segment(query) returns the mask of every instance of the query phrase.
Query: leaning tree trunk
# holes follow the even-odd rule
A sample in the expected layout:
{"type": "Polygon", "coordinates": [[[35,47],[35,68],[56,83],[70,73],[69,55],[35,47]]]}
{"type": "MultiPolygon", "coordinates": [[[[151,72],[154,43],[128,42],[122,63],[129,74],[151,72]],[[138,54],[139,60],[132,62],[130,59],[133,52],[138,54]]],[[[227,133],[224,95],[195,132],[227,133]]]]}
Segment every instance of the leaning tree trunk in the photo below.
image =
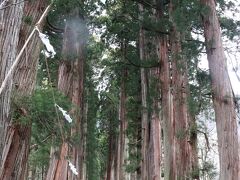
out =
{"type": "MultiPolygon", "coordinates": [[[[30,143],[31,131],[31,121],[24,125],[11,120],[9,123],[10,128],[6,135],[6,140],[3,152],[3,161],[0,179],[13,179],[20,180],[25,178],[26,174],[30,143]]],[[[36,33],[27,47],[26,52],[22,57],[14,74],[14,94],[13,96],[17,99],[22,97],[31,95],[34,89],[35,85],[37,72],[38,58],[40,51],[40,39],[36,33]]],[[[18,51],[20,51],[26,40],[30,34],[32,30],[32,23],[34,25],[39,19],[46,4],[44,0],[33,2],[26,2],[24,9],[24,17],[31,16],[32,20],[31,24],[24,23],[22,24],[18,43],[18,51]]],[[[27,116],[27,110],[22,107],[17,107],[17,111],[19,111],[22,116],[27,116]]]]}
{"type": "Polygon", "coordinates": [[[85,179],[86,175],[86,169],[84,164],[85,158],[85,147],[86,143],[84,142],[86,133],[85,130],[85,125],[83,121],[83,104],[83,84],[84,74],[83,70],[84,64],[84,47],[85,43],[82,39],[86,39],[86,27],[83,27],[84,21],[78,16],[73,14],[73,19],[68,19],[65,28],[63,44],[63,50],[62,52],[64,59],[59,65],[58,84],[58,89],[71,99],[72,102],[75,106],[71,111],[75,124],[71,131],[72,136],[78,136],[79,142],[74,142],[72,149],[66,142],[63,142],[60,152],[60,157],[57,159],[54,155],[51,158],[49,167],[48,171],[47,180],[56,180],[77,179],[81,180],[85,179]],[[76,177],[71,171],[67,171],[68,167],[68,161],[67,157],[71,157],[68,159],[76,166],[78,174],[76,177]],[[80,27],[76,27],[77,21],[80,27]]]}
{"type": "Polygon", "coordinates": [[[215,116],[217,128],[218,143],[218,147],[220,162],[220,180],[225,180],[227,179],[236,180],[240,179],[240,170],[238,148],[239,148],[238,139],[236,117],[235,107],[234,100],[234,96],[229,77],[228,73],[226,56],[225,56],[222,42],[220,26],[216,10],[216,1],[212,0],[201,0],[201,3],[207,7],[207,13],[202,15],[202,17],[204,28],[204,33],[206,45],[207,56],[209,64],[210,73],[214,107],[215,112],[215,116]]]}

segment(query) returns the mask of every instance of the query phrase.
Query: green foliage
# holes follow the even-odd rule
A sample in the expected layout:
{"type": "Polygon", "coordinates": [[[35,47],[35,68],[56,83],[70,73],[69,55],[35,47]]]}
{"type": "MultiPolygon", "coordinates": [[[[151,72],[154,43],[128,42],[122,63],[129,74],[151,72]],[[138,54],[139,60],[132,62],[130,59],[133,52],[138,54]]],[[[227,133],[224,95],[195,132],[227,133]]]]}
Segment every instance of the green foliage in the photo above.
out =
{"type": "Polygon", "coordinates": [[[99,107],[98,106],[98,96],[97,92],[92,88],[95,86],[91,86],[86,91],[86,96],[84,96],[88,99],[85,100],[89,107],[87,117],[87,138],[86,136],[87,142],[87,158],[86,156],[87,169],[88,179],[91,180],[95,180],[100,179],[100,167],[98,149],[99,151],[99,145],[97,135],[98,135],[97,126],[97,111],[99,107]]]}
{"type": "MultiPolygon", "coordinates": [[[[61,12],[63,14],[71,14],[73,10],[80,8],[79,9],[83,7],[83,1],[75,0],[55,0],[54,3],[56,9],[55,10],[59,13],[61,12]]],[[[82,8],[81,10],[83,10],[82,8]]]]}
{"type": "Polygon", "coordinates": [[[201,7],[198,1],[193,1],[185,0],[179,1],[175,0],[174,2],[173,0],[174,7],[175,5],[172,15],[174,23],[176,23],[177,27],[177,31],[178,31],[184,34],[185,33],[187,33],[192,30],[192,28],[200,27],[199,26],[200,22],[201,24],[199,17],[199,12],[201,7]]]}
{"type": "Polygon", "coordinates": [[[26,25],[31,25],[32,24],[32,20],[33,20],[32,16],[24,16],[23,19],[24,23],[28,24],[26,25]]]}
{"type": "Polygon", "coordinates": [[[137,171],[136,170],[139,168],[139,164],[141,160],[140,156],[141,158],[140,154],[132,153],[130,153],[129,162],[131,162],[126,165],[125,166],[125,171],[129,173],[133,173],[137,171]]]}
{"type": "Polygon", "coordinates": [[[187,132],[183,129],[178,129],[176,133],[176,136],[178,140],[184,140],[187,136],[187,132]]]}
{"type": "Polygon", "coordinates": [[[199,70],[195,71],[194,79],[195,83],[190,84],[189,87],[191,93],[189,97],[188,98],[188,105],[189,111],[193,117],[197,115],[201,112],[209,108],[209,106],[211,99],[211,98],[210,77],[208,72],[198,69],[199,70]]]}
{"type": "MultiPolygon", "coordinates": [[[[59,92],[55,90],[49,89],[51,88],[41,89],[37,90],[32,96],[28,97],[22,97],[15,94],[13,98],[13,102],[12,109],[13,109],[12,116],[16,123],[27,124],[32,124],[32,132],[31,143],[34,148],[32,150],[30,154],[30,163],[35,166],[45,166],[48,164],[50,155],[50,148],[53,144],[53,146],[59,146],[61,143],[61,136],[59,126],[57,119],[56,109],[54,105],[53,94],[54,92],[56,100],[55,98],[56,103],[64,109],[68,111],[71,107],[71,103],[66,99],[66,97],[59,92]],[[27,112],[26,114],[19,113],[21,109],[27,112]]],[[[62,113],[58,113],[60,116],[60,120],[64,130],[64,132],[67,132],[69,128],[69,124],[67,124],[61,114],[62,113]]],[[[66,137],[69,134],[64,133],[66,137]]]]}
{"type": "Polygon", "coordinates": [[[191,173],[191,179],[199,179],[200,173],[200,169],[199,168],[195,168],[191,173]]]}
{"type": "Polygon", "coordinates": [[[29,160],[30,166],[37,167],[43,167],[47,165],[48,165],[50,158],[50,147],[51,149],[50,143],[45,143],[40,145],[36,144],[33,144],[34,142],[34,140],[32,140],[32,144],[35,145],[36,147],[34,150],[33,148],[30,154],[29,160]]]}
{"type": "Polygon", "coordinates": [[[206,174],[208,175],[209,179],[213,180],[214,179],[216,178],[217,174],[216,168],[213,164],[212,162],[204,162],[202,166],[201,173],[206,174]]]}
{"type": "Polygon", "coordinates": [[[190,139],[195,138],[197,134],[198,128],[197,124],[195,123],[191,125],[190,128],[190,139]]]}
{"type": "Polygon", "coordinates": [[[222,30],[223,35],[224,35],[230,39],[231,40],[233,40],[233,38],[240,35],[240,21],[236,21],[230,18],[225,17],[221,17],[220,20],[221,27],[223,31],[222,30]]]}
{"type": "Polygon", "coordinates": [[[11,103],[11,116],[15,124],[29,125],[31,123],[31,119],[29,115],[28,114],[28,109],[29,109],[28,105],[30,101],[30,98],[25,96],[22,97],[22,96],[13,95],[11,103]]]}

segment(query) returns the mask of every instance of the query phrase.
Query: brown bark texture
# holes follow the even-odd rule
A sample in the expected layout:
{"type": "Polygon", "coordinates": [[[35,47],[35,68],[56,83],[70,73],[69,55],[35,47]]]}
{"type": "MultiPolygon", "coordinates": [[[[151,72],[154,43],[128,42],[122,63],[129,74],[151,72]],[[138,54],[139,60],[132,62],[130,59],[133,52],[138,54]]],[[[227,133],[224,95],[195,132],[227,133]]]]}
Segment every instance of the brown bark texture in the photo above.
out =
{"type": "Polygon", "coordinates": [[[220,160],[220,180],[225,180],[227,179],[236,180],[240,179],[240,173],[238,148],[239,148],[238,140],[237,127],[235,107],[234,100],[234,96],[229,77],[228,73],[226,56],[225,56],[222,42],[220,24],[217,16],[216,7],[216,1],[212,0],[203,0],[199,1],[204,5],[206,12],[202,13],[202,18],[204,29],[204,33],[206,45],[207,57],[209,63],[209,67],[210,71],[212,92],[215,114],[216,123],[217,127],[218,145],[219,156],[220,160]]]}
{"type": "Polygon", "coordinates": [[[189,141],[189,115],[187,103],[187,72],[187,68],[185,60],[181,57],[181,51],[180,38],[176,37],[180,35],[174,30],[176,32],[173,32],[176,36],[172,35],[174,38],[171,45],[172,47],[172,55],[173,53],[172,62],[172,70],[173,78],[172,76],[173,102],[173,121],[174,145],[173,143],[174,149],[174,153],[176,168],[176,179],[187,179],[191,174],[191,149],[189,141]]]}
{"type": "MultiPolygon", "coordinates": [[[[148,173],[147,166],[148,168],[147,153],[148,148],[147,145],[148,138],[149,132],[148,134],[149,129],[148,122],[147,100],[147,74],[146,69],[142,68],[141,69],[141,94],[142,108],[141,123],[142,129],[141,136],[142,140],[141,149],[141,156],[142,160],[141,161],[141,176],[142,180],[147,180],[148,173]]],[[[139,38],[139,43],[140,59],[142,62],[145,58],[145,54],[144,49],[145,42],[144,31],[142,27],[140,27],[139,38]]],[[[144,9],[142,4],[139,4],[139,19],[141,20],[143,17],[143,13],[144,9]]]]}
{"type": "MultiPolygon", "coordinates": [[[[17,51],[17,45],[19,37],[20,27],[22,19],[23,12],[23,8],[24,4],[22,2],[21,4],[4,9],[0,11],[0,67],[0,83],[2,83],[12,64],[15,59],[17,51]]],[[[8,81],[8,86],[0,96],[0,161],[1,159],[0,164],[1,165],[3,161],[3,149],[5,145],[6,142],[5,142],[10,121],[11,120],[9,116],[10,104],[10,97],[12,86],[12,81],[8,81]]],[[[7,4],[2,1],[0,1],[2,5],[2,7],[6,6],[7,4]]],[[[18,0],[13,0],[8,3],[14,3],[18,2],[18,0]]]]}
{"type": "MultiPolygon", "coordinates": [[[[5,136],[5,142],[3,150],[2,167],[0,173],[0,179],[13,179],[20,180],[25,178],[26,174],[27,163],[29,152],[31,132],[31,122],[25,125],[15,122],[14,123],[12,119],[8,124],[8,130],[5,136]]],[[[39,38],[37,34],[35,34],[27,48],[26,53],[22,56],[20,60],[17,68],[13,76],[14,88],[14,96],[29,96],[33,91],[35,86],[37,70],[38,61],[38,57],[40,52],[40,42],[39,38]]],[[[17,28],[20,27],[19,38],[12,46],[17,46],[17,51],[10,51],[15,52],[19,52],[28,36],[32,32],[33,26],[38,20],[42,13],[41,9],[45,7],[45,0],[40,0],[42,1],[25,2],[24,7],[24,11],[23,13],[24,17],[31,16],[32,18],[32,24],[27,24],[23,22],[21,26],[13,24],[11,25],[17,28]]],[[[20,106],[18,110],[22,116],[27,116],[27,111],[20,106]]],[[[24,4],[20,3],[21,4],[15,8],[21,9],[24,4]]],[[[15,14],[16,17],[12,18],[16,20],[18,16],[21,17],[20,14],[18,15],[15,14]]]]}
{"type": "Polygon", "coordinates": [[[120,96],[119,115],[119,132],[118,141],[117,168],[117,172],[116,170],[117,175],[117,179],[115,180],[125,180],[127,175],[124,169],[125,161],[127,157],[125,156],[126,154],[126,145],[127,137],[126,132],[127,128],[126,111],[126,93],[125,82],[127,74],[127,70],[123,70],[122,74],[122,78],[120,90],[120,96]]]}
{"type": "Polygon", "coordinates": [[[164,144],[164,178],[169,179],[173,179],[174,175],[175,177],[176,170],[174,162],[173,151],[173,120],[173,112],[172,95],[170,87],[170,66],[167,53],[168,49],[167,42],[167,38],[165,37],[159,37],[158,40],[158,51],[159,51],[158,55],[160,58],[160,64],[161,68],[160,72],[161,90],[161,103],[163,128],[164,144]]]}
{"type": "MultiPolygon", "coordinates": [[[[25,125],[18,124],[17,122],[10,121],[8,130],[6,134],[5,145],[3,151],[3,155],[2,168],[0,172],[0,179],[13,179],[20,180],[25,178],[27,163],[29,152],[31,133],[31,122],[29,122],[25,125]]],[[[35,84],[37,72],[38,58],[40,51],[40,40],[37,34],[35,34],[28,46],[29,48],[26,49],[26,53],[22,56],[17,68],[13,76],[14,87],[13,88],[14,92],[14,96],[29,96],[33,92],[35,84]]],[[[33,26],[38,20],[42,13],[41,8],[45,8],[45,0],[35,2],[25,2],[24,9],[24,17],[31,16],[32,18],[32,24],[27,24],[23,22],[20,29],[19,36],[17,52],[19,52],[28,36],[33,28],[33,26]]],[[[27,113],[26,110],[19,107],[22,115],[26,117],[27,113]]]]}
{"type": "MultiPolygon", "coordinates": [[[[174,179],[176,172],[176,168],[174,160],[173,152],[174,148],[173,143],[174,145],[173,126],[173,98],[171,90],[171,79],[170,64],[168,56],[168,40],[167,36],[163,35],[159,35],[156,40],[157,51],[158,59],[159,57],[160,69],[160,76],[161,107],[162,128],[163,130],[164,150],[163,155],[164,153],[164,179],[174,179]]],[[[164,12],[161,1],[159,0],[157,2],[158,11],[156,13],[156,19],[160,21],[163,17],[164,12]]]]}

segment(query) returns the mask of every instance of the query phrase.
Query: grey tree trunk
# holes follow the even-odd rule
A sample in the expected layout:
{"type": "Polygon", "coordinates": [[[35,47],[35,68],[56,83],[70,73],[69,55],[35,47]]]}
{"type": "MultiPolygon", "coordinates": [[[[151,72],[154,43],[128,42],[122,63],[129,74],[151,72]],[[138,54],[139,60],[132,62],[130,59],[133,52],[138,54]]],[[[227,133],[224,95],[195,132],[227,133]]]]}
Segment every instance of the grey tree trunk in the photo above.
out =
{"type": "Polygon", "coordinates": [[[204,33],[206,45],[207,56],[209,64],[210,73],[214,107],[215,112],[215,116],[217,128],[218,143],[218,147],[220,162],[220,180],[225,180],[227,179],[236,180],[240,179],[240,170],[238,149],[239,149],[235,108],[233,91],[231,85],[228,73],[226,56],[225,56],[222,42],[221,33],[219,22],[217,15],[216,8],[216,0],[201,0],[201,3],[208,9],[207,13],[202,15],[202,17],[204,28],[204,33]]]}

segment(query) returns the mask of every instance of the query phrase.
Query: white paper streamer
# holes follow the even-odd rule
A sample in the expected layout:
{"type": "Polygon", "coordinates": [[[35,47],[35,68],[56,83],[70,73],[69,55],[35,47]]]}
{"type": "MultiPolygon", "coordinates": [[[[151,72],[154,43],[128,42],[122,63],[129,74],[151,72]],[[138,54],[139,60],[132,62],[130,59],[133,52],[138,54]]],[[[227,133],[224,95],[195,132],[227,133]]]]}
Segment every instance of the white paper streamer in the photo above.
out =
{"type": "Polygon", "coordinates": [[[72,120],[70,116],[67,112],[68,111],[66,111],[62,108],[56,104],[55,105],[62,113],[65,119],[70,123],[72,123],[73,120],[72,120]]]}
{"type": "Polygon", "coordinates": [[[50,53],[51,54],[51,58],[53,58],[56,54],[56,53],[53,47],[50,43],[49,38],[46,34],[41,33],[39,29],[36,27],[37,32],[38,30],[39,36],[41,40],[45,46],[49,54],[50,53]]]}
{"type": "Polygon", "coordinates": [[[71,170],[73,173],[73,174],[78,175],[77,169],[75,167],[69,160],[68,163],[69,161],[69,166],[71,170]]]}

